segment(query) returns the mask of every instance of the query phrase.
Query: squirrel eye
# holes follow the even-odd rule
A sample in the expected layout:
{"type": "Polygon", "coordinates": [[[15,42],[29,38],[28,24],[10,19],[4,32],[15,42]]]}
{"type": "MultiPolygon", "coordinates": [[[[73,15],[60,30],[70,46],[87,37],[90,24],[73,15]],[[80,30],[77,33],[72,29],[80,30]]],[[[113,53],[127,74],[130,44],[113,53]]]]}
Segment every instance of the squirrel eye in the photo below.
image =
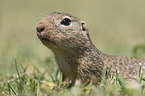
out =
{"type": "Polygon", "coordinates": [[[62,24],[66,26],[69,26],[71,24],[71,20],[68,18],[66,18],[62,20],[61,23],[62,24]]]}

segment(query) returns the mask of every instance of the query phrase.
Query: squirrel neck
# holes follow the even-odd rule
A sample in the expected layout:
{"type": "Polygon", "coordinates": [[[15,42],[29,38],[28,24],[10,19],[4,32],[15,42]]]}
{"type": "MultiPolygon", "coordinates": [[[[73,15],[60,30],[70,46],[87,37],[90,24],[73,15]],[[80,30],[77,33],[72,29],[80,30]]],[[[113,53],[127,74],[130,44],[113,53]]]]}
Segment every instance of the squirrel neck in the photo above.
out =
{"type": "MultiPolygon", "coordinates": [[[[66,73],[70,73],[70,75],[72,77],[71,74],[78,74],[79,79],[80,78],[83,78],[85,82],[86,79],[88,80],[88,78],[87,78],[85,79],[86,76],[82,77],[80,77],[84,75],[80,75],[83,73],[78,73],[82,71],[82,70],[86,70],[86,71],[93,67],[94,65],[94,72],[96,72],[101,73],[98,75],[96,76],[102,76],[100,75],[102,72],[100,72],[104,69],[103,68],[102,64],[105,64],[102,61],[102,59],[100,57],[101,52],[95,47],[91,41],[87,41],[82,47],[82,45],[79,47],[71,49],[70,48],[63,50],[59,49],[61,50],[53,50],[57,63],[60,69],[64,74],[66,73]],[[100,62],[102,62],[97,64],[101,64],[101,68],[99,68],[95,69],[97,65],[96,66],[97,61],[100,62]],[[88,67],[88,69],[85,67],[83,67],[87,65],[88,67]],[[70,72],[70,70],[73,70],[73,72],[70,72]],[[87,64],[92,64],[92,66],[90,65],[87,64]],[[88,62],[92,61],[91,62],[91,63],[88,62]],[[97,57],[97,60],[96,59],[97,57]],[[99,71],[96,71],[97,70],[99,71]]],[[[69,76],[65,76],[68,77],[69,77],[69,76]]],[[[77,78],[76,76],[75,78],[77,78]]],[[[71,79],[73,78],[71,78],[69,78],[71,79]]]]}
{"type": "Polygon", "coordinates": [[[101,51],[97,49],[91,41],[92,40],[89,40],[85,42],[84,41],[83,46],[81,45],[77,47],[71,48],[61,48],[63,49],[60,48],[56,50],[51,50],[54,52],[56,59],[61,58],[61,60],[64,59],[69,58],[70,61],[72,58],[73,61],[87,56],[98,56],[98,58],[101,53],[101,51]]]}

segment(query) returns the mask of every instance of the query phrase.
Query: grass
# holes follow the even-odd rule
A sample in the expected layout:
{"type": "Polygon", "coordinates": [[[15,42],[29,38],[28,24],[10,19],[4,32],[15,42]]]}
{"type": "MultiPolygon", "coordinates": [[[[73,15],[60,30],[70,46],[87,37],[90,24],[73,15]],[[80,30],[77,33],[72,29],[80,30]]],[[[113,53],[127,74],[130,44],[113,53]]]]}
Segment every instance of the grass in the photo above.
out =
{"type": "Polygon", "coordinates": [[[125,96],[123,95],[130,96],[144,96],[145,94],[144,89],[145,85],[141,74],[135,83],[126,83],[127,81],[122,79],[117,73],[115,77],[106,77],[104,69],[104,74],[101,83],[97,86],[91,84],[91,83],[85,86],[78,81],[74,87],[70,89],[67,89],[68,84],[62,82],[61,74],[58,69],[58,67],[54,59],[53,53],[42,45],[38,39],[35,33],[35,27],[38,21],[42,19],[47,13],[55,11],[69,13],[74,15],[80,18],[86,22],[88,26],[92,40],[98,49],[100,49],[105,53],[124,56],[143,57],[145,56],[145,43],[144,45],[145,39],[145,26],[145,13],[143,10],[145,7],[144,5],[145,1],[139,0],[140,1],[134,0],[123,0],[119,1],[113,0],[95,0],[89,1],[79,0],[43,0],[43,2],[39,0],[0,0],[0,64],[0,96],[14,95],[39,96],[80,96],[84,95],[89,96],[125,96]]]}
{"type": "Polygon", "coordinates": [[[77,82],[75,86],[70,89],[67,88],[69,84],[62,82],[61,74],[57,69],[54,73],[56,74],[52,75],[50,74],[48,80],[48,74],[49,74],[47,70],[40,71],[40,69],[35,66],[30,66],[33,68],[32,71],[33,72],[28,72],[28,66],[24,66],[20,64],[18,64],[16,58],[14,58],[14,61],[16,74],[13,75],[6,78],[7,80],[0,83],[0,92],[1,96],[10,95],[19,95],[33,96],[31,95],[38,96],[69,96],[85,96],[110,96],[136,96],[136,95],[140,96],[144,96],[145,94],[145,83],[142,79],[141,72],[139,69],[139,77],[136,83],[127,83],[116,71],[116,75],[111,77],[107,73],[106,75],[106,70],[104,67],[103,77],[102,75],[102,80],[98,86],[94,85],[91,83],[85,86],[78,81],[77,82]]]}

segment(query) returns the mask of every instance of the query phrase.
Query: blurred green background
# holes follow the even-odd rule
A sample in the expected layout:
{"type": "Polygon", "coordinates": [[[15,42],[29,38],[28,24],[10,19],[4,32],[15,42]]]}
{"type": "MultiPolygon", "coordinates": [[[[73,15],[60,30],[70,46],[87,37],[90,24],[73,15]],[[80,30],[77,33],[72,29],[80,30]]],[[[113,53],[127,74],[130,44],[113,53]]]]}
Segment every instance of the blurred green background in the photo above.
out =
{"type": "MultiPolygon", "coordinates": [[[[16,72],[14,62],[14,58],[16,58],[18,63],[23,65],[27,65],[42,66],[39,68],[45,69],[51,72],[52,68],[56,66],[53,54],[50,50],[43,46],[37,37],[35,27],[38,21],[40,21],[46,14],[54,11],[61,12],[69,13],[79,18],[87,23],[92,40],[98,49],[105,53],[113,55],[129,56],[133,56],[132,53],[133,48],[138,44],[145,44],[145,0],[0,0],[0,81],[1,79],[5,80],[5,76],[10,76],[16,72]]],[[[30,67],[30,71],[32,70],[30,67]]]]}

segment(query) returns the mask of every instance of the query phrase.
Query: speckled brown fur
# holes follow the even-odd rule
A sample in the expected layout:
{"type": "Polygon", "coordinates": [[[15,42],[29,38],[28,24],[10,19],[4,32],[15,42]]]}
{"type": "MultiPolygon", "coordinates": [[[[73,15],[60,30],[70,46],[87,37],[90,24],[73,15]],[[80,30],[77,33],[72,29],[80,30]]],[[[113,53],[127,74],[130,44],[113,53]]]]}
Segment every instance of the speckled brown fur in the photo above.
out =
{"type": "Polygon", "coordinates": [[[56,60],[61,71],[63,75],[63,80],[67,80],[65,79],[71,80],[72,84],[74,84],[77,78],[78,79],[82,80],[82,82],[89,81],[97,82],[101,80],[102,73],[104,66],[108,67],[112,66],[111,71],[112,73],[117,71],[121,74],[123,78],[128,79],[133,79],[137,77],[138,76],[139,64],[143,66],[145,65],[145,58],[141,58],[141,59],[125,57],[113,56],[107,55],[99,51],[93,44],[90,39],[86,23],[78,18],[68,14],[63,13],[53,12],[54,13],[50,13],[43,18],[36,26],[37,30],[37,34],[39,38],[45,46],[51,49],[54,53],[56,60]],[[61,22],[66,18],[70,20],[70,25],[63,25],[61,22]]]}

